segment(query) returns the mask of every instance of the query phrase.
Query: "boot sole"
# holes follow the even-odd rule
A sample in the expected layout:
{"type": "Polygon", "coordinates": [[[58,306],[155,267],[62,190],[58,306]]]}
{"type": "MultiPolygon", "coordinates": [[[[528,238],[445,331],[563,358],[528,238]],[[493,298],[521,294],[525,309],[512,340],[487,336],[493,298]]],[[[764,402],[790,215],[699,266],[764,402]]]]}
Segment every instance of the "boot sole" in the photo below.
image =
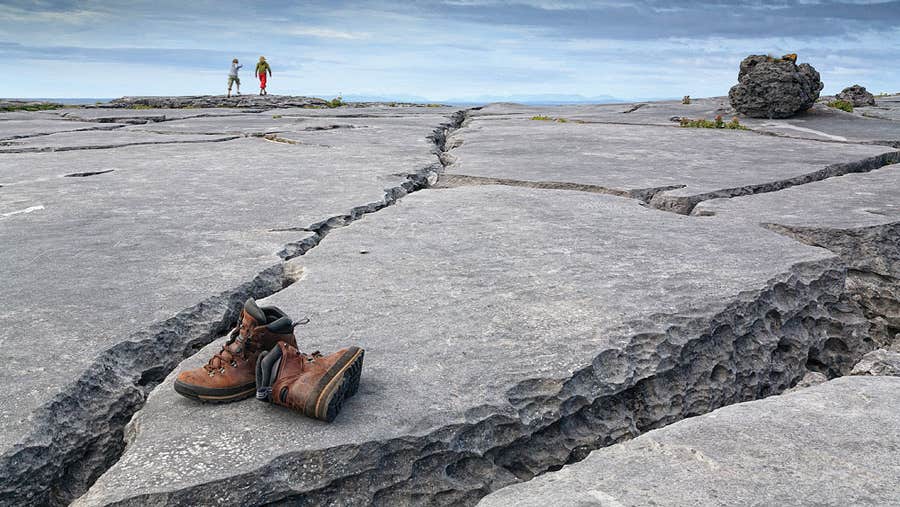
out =
{"type": "Polygon", "coordinates": [[[340,411],[345,400],[357,392],[361,375],[364,350],[357,347],[352,347],[328,370],[319,383],[321,388],[312,405],[308,404],[305,411],[308,416],[330,422],[334,420],[340,411]]]}
{"type": "Polygon", "coordinates": [[[199,387],[184,383],[176,380],[174,384],[175,391],[185,397],[199,401],[215,404],[235,402],[254,396],[256,391],[255,384],[249,384],[233,388],[216,389],[199,387]]]}

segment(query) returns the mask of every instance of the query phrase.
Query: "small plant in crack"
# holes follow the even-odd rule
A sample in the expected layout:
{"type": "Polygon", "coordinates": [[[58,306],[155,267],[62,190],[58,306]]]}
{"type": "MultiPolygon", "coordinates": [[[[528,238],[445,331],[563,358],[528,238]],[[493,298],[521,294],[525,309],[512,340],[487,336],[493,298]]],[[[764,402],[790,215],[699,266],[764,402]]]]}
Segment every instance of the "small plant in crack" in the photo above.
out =
{"type": "Polygon", "coordinates": [[[143,110],[154,109],[154,107],[150,105],[146,104],[133,104],[130,109],[139,110],[143,110]]]}
{"type": "Polygon", "coordinates": [[[273,119],[279,119],[283,118],[283,115],[282,115],[277,114],[272,116],[273,119]]]}
{"type": "Polygon", "coordinates": [[[539,115],[531,117],[531,120],[540,121],[551,121],[554,119],[550,117],[543,115],[539,115]]]}
{"type": "Polygon", "coordinates": [[[749,130],[746,126],[740,124],[738,117],[733,117],[731,121],[725,122],[722,116],[718,115],[714,120],[682,118],[679,121],[681,127],[686,128],[702,128],[721,129],[744,130],[749,130]]]}
{"type": "Polygon", "coordinates": [[[338,96],[327,102],[326,104],[328,108],[337,108],[346,105],[346,103],[342,101],[342,97],[343,96],[339,95],[338,96]]]}
{"type": "Polygon", "coordinates": [[[853,105],[851,102],[843,100],[834,100],[825,104],[829,107],[841,110],[847,112],[853,112],[853,105]]]}

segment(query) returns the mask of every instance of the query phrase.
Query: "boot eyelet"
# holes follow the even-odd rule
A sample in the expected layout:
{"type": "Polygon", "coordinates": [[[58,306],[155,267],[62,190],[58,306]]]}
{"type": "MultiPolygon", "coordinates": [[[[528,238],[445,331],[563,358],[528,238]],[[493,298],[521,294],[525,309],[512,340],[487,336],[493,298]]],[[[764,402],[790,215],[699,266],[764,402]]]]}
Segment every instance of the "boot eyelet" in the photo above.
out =
{"type": "Polygon", "coordinates": [[[225,373],[225,369],[224,367],[220,367],[218,371],[221,373],[225,373]]]}
{"type": "Polygon", "coordinates": [[[213,377],[215,375],[215,371],[209,371],[208,374],[208,376],[213,377]]]}
{"type": "Polygon", "coordinates": [[[230,365],[235,368],[239,367],[238,366],[237,362],[235,361],[231,361],[230,365]]]}

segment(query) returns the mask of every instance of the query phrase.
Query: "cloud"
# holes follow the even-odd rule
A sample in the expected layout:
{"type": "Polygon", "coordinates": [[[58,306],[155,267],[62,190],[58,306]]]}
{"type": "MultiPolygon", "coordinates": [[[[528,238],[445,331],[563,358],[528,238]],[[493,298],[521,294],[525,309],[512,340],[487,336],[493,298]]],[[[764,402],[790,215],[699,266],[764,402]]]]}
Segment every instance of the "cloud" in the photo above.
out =
{"type": "Polygon", "coordinates": [[[0,41],[0,61],[28,71],[4,82],[2,93],[28,94],[36,86],[62,86],[53,75],[67,75],[67,88],[95,97],[99,86],[109,94],[216,92],[232,56],[249,62],[264,53],[272,63],[279,86],[296,93],[364,93],[415,95],[429,98],[558,93],[649,97],[722,94],[734,83],[738,61],[749,53],[799,53],[802,61],[812,62],[824,77],[828,91],[855,76],[877,90],[900,89],[900,70],[893,70],[900,55],[900,0],[787,0],[767,1],[707,0],[599,0],[435,0],[411,2],[396,0],[342,0],[298,2],[284,0],[250,3],[234,0],[132,0],[126,3],[101,0],[2,0],[0,7],[0,41]],[[108,85],[71,70],[109,68],[117,75],[108,85]],[[170,75],[172,71],[192,75],[191,79],[162,79],[148,84],[147,76],[170,75]]]}
{"type": "MultiPolygon", "coordinates": [[[[63,61],[69,63],[78,62],[141,65],[198,70],[216,70],[227,67],[226,62],[230,62],[233,57],[231,53],[216,50],[196,49],[142,48],[102,48],[55,46],[26,46],[16,43],[0,42],[0,59],[5,61],[26,60],[48,62],[63,61]]],[[[111,66],[109,70],[114,70],[116,66],[111,66]]]]}
{"type": "Polygon", "coordinates": [[[294,27],[290,28],[280,28],[277,33],[294,36],[307,37],[312,37],[325,39],[356,40],[367,39],[372,35],[368,33],[344,31],[321,27],[294,27]]]}

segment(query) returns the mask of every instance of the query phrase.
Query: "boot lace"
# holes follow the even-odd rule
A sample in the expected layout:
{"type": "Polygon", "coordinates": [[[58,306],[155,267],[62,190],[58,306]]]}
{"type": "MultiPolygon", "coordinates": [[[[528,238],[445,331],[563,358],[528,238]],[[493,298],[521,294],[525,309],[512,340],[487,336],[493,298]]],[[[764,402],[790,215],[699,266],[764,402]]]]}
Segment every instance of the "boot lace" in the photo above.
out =
{"type": "Polygon", "coordinates": [[[236,350],[229,349],[229,346],[233,344],[239,332],[239,328],[235,327],[229,334],[229,340],[223,345],[221,350],[213,356],[203,368],[207,371],[210,376],[214,376],[216,372],[224,373],[226,364],[232,367],[237,367],[237,358],[246,359],[247,347],[245,343],[236,350]]]}

